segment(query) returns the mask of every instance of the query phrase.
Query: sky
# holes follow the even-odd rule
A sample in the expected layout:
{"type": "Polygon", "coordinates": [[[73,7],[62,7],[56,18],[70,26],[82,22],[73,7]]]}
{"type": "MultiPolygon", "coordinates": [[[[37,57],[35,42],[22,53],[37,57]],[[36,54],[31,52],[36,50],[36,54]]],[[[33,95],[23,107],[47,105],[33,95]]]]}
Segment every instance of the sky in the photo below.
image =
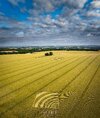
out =
{"type": "Polygon", "coordinates": [[[67,45],[100,45],[100,0],[0,0],[0,47],[5,46],[49,46],[54,45],[52,46],[67,45]]]}

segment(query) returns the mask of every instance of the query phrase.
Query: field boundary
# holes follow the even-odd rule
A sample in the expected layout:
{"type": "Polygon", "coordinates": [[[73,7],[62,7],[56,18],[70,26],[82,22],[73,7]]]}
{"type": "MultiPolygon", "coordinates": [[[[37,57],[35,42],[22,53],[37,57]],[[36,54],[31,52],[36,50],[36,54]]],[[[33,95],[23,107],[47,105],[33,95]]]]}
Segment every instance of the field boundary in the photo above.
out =
{"type": "Polygon", "coordinates": [[[76,108],[80,103],[82,99],[87,91],[93,80],[98,71],[100,67],[100,65],[98,65],[96,70],[89,82],[88,84],[81,95],[78,101],[73,107],[71,111],[69,112],[68,117],[69,118],[70,118],[70,116],[74,111],[76,108]]]}
{"type": "MultiPolygon", "coordinates": [[[[55,67],[56,65],[61,64],[73,58],[68,59],[62,62],[59,62],[59,63],[53,65],[53,66],[51,66],[40,71],[31,74],[31,75],[27,76],[28,77],[32,76],[33,75],[37,74],[38,73],[42,72],[42,71],[44,71],[50,68],[55,67]]],[[[4,85],[4,86],[0,86],[1,89],[3,87],[7,85],[14,83],[20,80],[25,79],[23,77],[19,79],[16,80],[17,80],[4,85]]],[[[14,76],[10,76],[10,77],[6,78],[4,80],[2,80],[3,81],[5,80],[6,81],[6,79],[9,79],[10,77],[13,77],[16,76],[15,74],[14,76]]],[[[20,75],[20,74],[23,74],[27,72],[23,72],[19,74],[20,75]]],[[[35,69],[38,68],[37,66],[36,68],[30,70],[35,70],[35,69]]],[[[46,65],[48,65],[47,63],[45,66],[42,66],[41,68],[46,66],[46,65]]],[[[17,75],[18,75],[18,74],[17,75]]],[[[1,81],[0,82],[1,82],[1,81]]]]}
{"type": "MultiPolygon", "coordinates": [[[[62,75],[64,75],[75,68],[76,67],[85,61],[84,61],[87,60],[89,57],[85,58],[82,62],[79,63],[76,66],[68,71],[62,74],[61,76],[60,76],[51,81],[52,81],[46,84],[45,86],[42,87],[33,93],[26,97],[27,97],[19,101],[19,102],[16,103],[4,111],[0,113],[0,115],[2,115],[5,114],[8,111],[14,108],[15,107],[23,102],[25,102],[25,100],[26,100],[31,97],[30,97],[42,89],[43,89],[56,80],[59,79],[62,75]]],[[[30,84],[32,84],[32,82],[30,84]]],[[[91,57],[91,56],[90,56],[91,57]]],[[[21,89],[21,88],[20,88],[21,89]]],[[[19,90],[19,89],[18,90],[19,90]]],[[[6,95],[5,96],[6,96],[6,95]]]]}

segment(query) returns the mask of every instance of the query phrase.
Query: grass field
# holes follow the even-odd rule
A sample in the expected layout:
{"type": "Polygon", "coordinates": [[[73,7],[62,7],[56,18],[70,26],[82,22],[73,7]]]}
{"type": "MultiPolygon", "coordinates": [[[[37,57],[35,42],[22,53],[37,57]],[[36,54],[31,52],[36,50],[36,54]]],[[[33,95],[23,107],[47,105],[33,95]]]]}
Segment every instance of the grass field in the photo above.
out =
{"type": "Polygon", "coordinates": [[[61,95],[66,95],[67,97],[61,101],[59,111],[59,115],[52,117],[53,118],[100,118],[100,52],[95,52],[75,51],[53,51],[54,55],[52,56],[44,56],[44,52],[40,52],[32,54],[12,55],[0,55],[0,118],[51,118],[50,116],[47,117],[42,115],[42,113],[38,110],[32,107],[35,97],[39,92],[43,92],[58,93],[61,95]]]}

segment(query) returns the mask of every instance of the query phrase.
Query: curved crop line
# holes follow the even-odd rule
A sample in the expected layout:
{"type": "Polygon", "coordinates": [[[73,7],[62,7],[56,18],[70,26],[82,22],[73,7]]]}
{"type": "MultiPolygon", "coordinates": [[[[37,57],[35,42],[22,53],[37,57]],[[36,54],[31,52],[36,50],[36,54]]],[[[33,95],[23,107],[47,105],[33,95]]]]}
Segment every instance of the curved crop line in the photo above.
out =
{"type": "Polygon", "coordinates": [[[43,91],[43,92],[38,93],[35,98],[34,103],[39,99],[40,99],[40,97],[45,95],[49,92],[44,91],[46,92],[43,91]]]}
{"type": "Polygon", "coordinates": [[[41,102],[48,98],[56,96],[57,98],[57,93],[53,94],[51,93],[47,93],[47,94],[40,96],[38,100],[36,99],[34,106],[38,106],[41,102]]]}
{"type": "MultiPolygon", "coordinates": [[[[58,109],[59,105],[59,101],[58,101],[55,99],[51,100],[47,103],[49,104],[45,104],[47,105],[43,107],[45,108],[41,108],[43,109],[38,113],[43,114],[46,110],[48,112],[52,109],[54,112],[56,110],[55,107],[57,107],[58,109]],[[54,107],[54,108],[53,108],[53,107],[54,107]]],[[[35,116],[39,115],[38,114],[37,112],[35,116]]]]}
{"type": "MultiPolygon", "coordinates": [[[[76,78],[77,77],[87,68],[84,68],[81,72],[70,81],[62,90],[57,93],[61,94],[62,93],[64,89],[72,83],[76,78]]],[[[85,67],[89,67],[87,66],[89,65],[98,57],[96,57],[85,67]]]]}
{"type": "Polygon", "coordinates": [[[44,108],[48,108],[45,106],[50,103],[47,102],[51,101],[56,100],[56,103],[58,99],[57,96],[51,96],[53,97],[49,97],[40,102],[41,103],[37,105],[40,105],[37,107],[44,108]],[[48,104],[46,104],[46,103],[47,103],[48,104]]]}
{"type": "Polygon", "coordinates": [[[33,107],[34,106],[38,106],[39,104],[40,103],[46,99],[52,97],[56,96],[57,98],[58,94],[56,93],[47,93],[47,92],[44,94],[42,94],[38,97],[36,96],[34,103],[33,107]]]}
{"type": "MultiPolygon", "coordinates": [[[[0,97],[1,100],[1,98],[6,96],[19,90],[27,86],[28,86],[41,79],[44,77],[45,77],[50,74],[55,72],[69,65],[73,62],[79,59],[79,58],[75,60],[59,68],[58,69],[51,72],[47,74],[42,76],[43,77],[39,77],[38,79],[32,81],[27,84],[26,84],[19,88],[8,93],[0,97]]],[[[51,67],[52,68],[56,66],[57,65],[58,65],[57,63],[56,65],[51,67]]],[[[64,60],[63,64],[65,62],[64,60]]],[[[45,70],[47,70],[46,68],[45,70]]],[[[62,63],[61,62],[61,64],[62,64],[62,63]]]]}
{"type": "Polygon", "coordinates": [[[72,83],[72,82],[76,80],[78,76],[80,76],[83,72],[84,71],[98,58],[96,56],[83,70],[78,73],[78,75],[77,75],[66,85],[65,85],[64,89],[63,87],[61,91],[58,92],[61,93],[72,83]]]}
{"type": "Polygon", "coordinates": [[[51,99],[53,100],[49,100],[48,103],[47,102],[45,108],[50,108],[51,107],[51,103],[52,104],[58,105],[56,106],[59,107],[59,100],[55,99],[51,99]]]}
{"type": "MultiPolygon", "coordinates": [[[[0,115],[2,115],[6,113],[8,111],[12,109],[26,100],[36,93],[42,89],[43,89],[49,85],[53,82],[55,81],[70,71],[74,69],[73,68],[68,71],[64,73],[60,76],[56,78],[55,79],[48,83],[44,86],[39,89],[31,94],[25,98],[16,103],[4,111],[0,113],[0,115]]],[[[75,66],[74,67],[74,68],[81,64],[82,63],[86,60],[87,60],[88,57],[85,59],[80,63],[75,66]]],[[[32,84],[32,83],[33,82],[29,83],[32,84]]],[[[46,74],[45,76],[47,76],[46,74]]],[[[5,94],[5,96],[6,96],[6,95],[5,94]]]]}
{"type": "Polygon", "coordinates": [[[77,75],[66,85],[64,86],[66,87],[62,88],[62,90],[58,92],[61,96],[62,91],[63,92],[75,79],[76,81],[76,79],[80,74],[81,76],[81,72],[82,74],[84,70],[85,71],[89,66],[90,65],[95,61],[93,60],[96,60],[98,56],[94,58],[82,71],[77,75]]]}
{"type": "MultiPolygon", "coordinates": [[[[59,102],[56,100],[51,101],[53,100],[49,101],[48,105],[41,111],[40,110],[40,114],[44,114],[42,113],[46,111],[49,112],[51,108],[54,112],[53,116],[54,114],[54,118],[56,114],[56,111],[54,111],[59,109],[59,102]],[[53,107],[57,106],[56,107],[56,108],[53,107]],[[46,108],[47,108],[47,109],[46,110],[46,108]]],[[[35,116],[38,115],[37,113],[35,116]]]]}
{"type": "Polygon", "coordinates": [[[99,64],[96,70],[93,75],[88,84],[84,90],[78,101],[73,107],[71,111],[69,112],[68,117],[69,118],[72,113],[73,113],[76,108],[80,103],[82,99],[87,91],[92,82],[95,77],[95,76],[97,73],[100,67],[100,64],[99,64]]]}
{"type": "Polygon", "coordinates": [[[53,96],[49,96],[44,98],[37,103],[39,106],[40,107],[44,108],[42,107],[47,104],[44,104],[50,100],[54,100],[54,99],[58,100],[58,96],[56,95],[57,96],[51,95],[53,96]]]}
{"type": "MultiPolygon", "coordinates": [[[[27,63],[27,65],[26,64],[19,66],[21,64],[17,65],[19,67],[16,69],[11,71],[5,74],[9,74],[13,72],[14,72],[25,69],[26,67],[26,70],[28,66],[29,69],[30,65],[32,65],[33,64],[37,65],[38,64],[37,60],[36,62],[32,62],[31,60],[31,63],[27,63]],[[20,69],[17,69],[19,68],[20,66],[20,69]],[[23,69],[23,67],[24,67],[24,68],[23,69]]],[[[1,72],[9,70],[9,68],[1,71],[0,72],[1,72]]],[[[39,63],[39,65],[44,62],[46,61],[44,60],[43,59],[41,63],[39,63]]],[[[53,59],[52,61],[54,61],[53,59]]],[[[51,60],[50,59],[50,61],[51,61],[51,60]]],[[[33,66],[34,66],[35,65],[33,65],[33,66]]]]}
{"type": "MultiPolygon", "coordinates": [[[[33,73],[32,74],[26,77],[29,77],[38,73],[40,73],[40,72],[44,71],[50,68],[55,67],[57,64],[61,64],[64,63],[69,60],[73,58],[68,59],[62,62],[60,62],[54,65],[44,69],[37,72],[33,73]]],[[[2,86],[0,86],[0,88],[7,86],[6,86],[14,83],[23,79],[26,79],[22,77],[22,78],[16,80],[6,84],[2,86]]],[[[6,78],[2,80],[3,81],[9,79],[10,77],[13,77],[17,75],[21,75],[21,74],[27,73],[25,71],[19,74],[14,75],[7,78],[6,78]]],[[[42,66],[41,68],[45,67],[47,65],[50,64],[50,63],[45,64],[44,66],[42,66]]],[[[38,69],[38,67],[35,68],[33,69],[30,69],[32,71],[38,69]]],[[[55,61],[53,63],[55,63],[55,61]]],[[[27,79],[27,78],[26,78],[27,79]]],[[[1,81],[0,82],[1,82],[1,81]]]]}

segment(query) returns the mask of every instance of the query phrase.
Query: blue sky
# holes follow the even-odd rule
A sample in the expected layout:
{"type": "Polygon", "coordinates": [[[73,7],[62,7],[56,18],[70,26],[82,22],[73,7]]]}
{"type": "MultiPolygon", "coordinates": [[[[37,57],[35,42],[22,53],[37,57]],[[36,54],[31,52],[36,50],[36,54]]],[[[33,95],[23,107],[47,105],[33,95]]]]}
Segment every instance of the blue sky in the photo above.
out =
{"type": "Polygon", "coordinates": [[[51,45],[100,45],[100,1],[98,0],[0,0],[0,46],[22,46],[51,45]]]}

